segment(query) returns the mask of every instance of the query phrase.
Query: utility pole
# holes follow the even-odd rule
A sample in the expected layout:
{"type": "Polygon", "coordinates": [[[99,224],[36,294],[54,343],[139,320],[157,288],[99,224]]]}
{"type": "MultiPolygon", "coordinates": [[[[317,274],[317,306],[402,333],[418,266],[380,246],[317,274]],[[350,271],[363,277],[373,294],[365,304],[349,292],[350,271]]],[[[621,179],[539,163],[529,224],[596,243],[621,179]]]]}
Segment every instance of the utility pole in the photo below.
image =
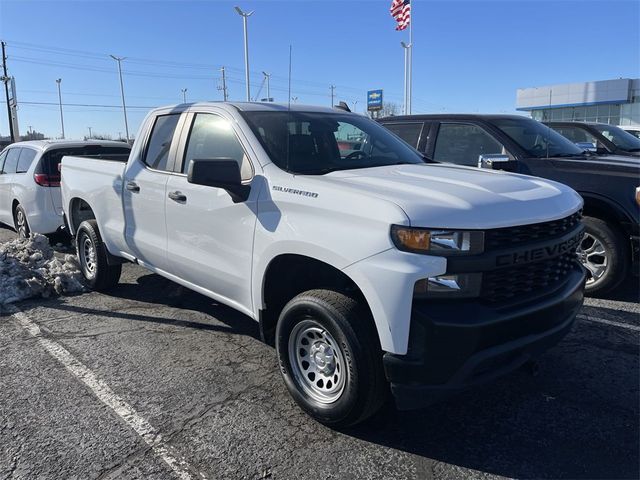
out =
{"type": "Polygon", "coordinates": [[[65,133],[63,116],[63,112],[61,96],[61,83],[62,79],[61,78],[57,79],[56,78],[57,88],[58,86],[59,102],[60,116],[61,122],[61,126],[62,134],[61,139],[65,139],[65,133]]]}
{"type": "Polygon", "coordinates": [[[185,89],[181,89],[181,90],[183,97],[183,103],[186,103],[186,96],[187,88],[183,88],[185,89]]]}
{"type": "Polygon", "coordinates": [[[5,91],[6,97],[9,126],[10,135],[12,143],[17,141],[14,134],[13,120],[9,98],[9,84],[10,78],[8,77],[6,61],[7,59],[5,50],[6,44],[3,40],[1,43],[2,52],[2,56],[3,72],[2,80],[5,86],[5,91]]]}
{"type": "Polygon", "coordinates": [[[331,107],[335,106],[334,105],[334,101],[335,85],[331,85],[330,87],[331,93],[331,107]]]}
{"type": "Polygon", "coordinates": [[[124,90],[122,75],[121,65],[121,61],[125,59],[125,57],[119,57],[112,55],[109,56],[117,61],[120,83],[122,100],[123,110],[125,125],[125,130],[126,140],[129,144],[129,135],[128,124],[125,101],[124,90]]]}
{"type": "Polygon", "coordinates": [[[226,80],[225,69],[224,65],[221,69],[222,77],[222,82],[223,100],[226,102],[228,99],[227,89],[226,80]]]}
{"type": "Polygon", "coordinates": [[[246,13],[241,10],[239,6],[235,6],[235,9],[239,15],[243,18],[244,40],[245,65],[246,75],[245,74],[246,81],[246,101],[249,102],[251,101],[250,90],[249,59],[248,46],[248,40],[247,21],[248,17],[254,13],[253,11],[246,13]]]}
{"type": "Polygon", "coordinates": [[[270,102],[272,101],[270,93],[270,80],[271,74],[264,71],[262,72],[265,77],[267,85],[267,101],[270,102]]]}
{"type": "Polygon", "coordinates": [[[92,127],[88,126],[90,127],[87,127],[89,131],[89,139],[93,138],[92,137],[92,127]]]}

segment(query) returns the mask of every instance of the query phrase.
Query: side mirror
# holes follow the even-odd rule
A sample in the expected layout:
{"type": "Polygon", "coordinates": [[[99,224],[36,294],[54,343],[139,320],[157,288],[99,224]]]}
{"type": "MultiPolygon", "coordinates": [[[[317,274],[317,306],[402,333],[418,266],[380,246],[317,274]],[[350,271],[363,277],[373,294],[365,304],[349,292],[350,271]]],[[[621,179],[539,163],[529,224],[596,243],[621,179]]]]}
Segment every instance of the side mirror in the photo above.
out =
{"type": "Polygon", "coordinates": [[[187,178],[188,182],[194,184],[225,189],[231,196],[235,203],[247,200],[251,186],[242,184],[240,166],[236,160],[228,158],[216,158],[214,159],[194,159],[190,161],[188,169],[187,178]]]}
{"type": "Polygon", "coordinates": [[[514,168],[517,162],[511,159],[508,155],[498,154],[483,154],[479,155],[478,162],[478,167],[480,168],[496,170],[509,170],[514,168]]]}

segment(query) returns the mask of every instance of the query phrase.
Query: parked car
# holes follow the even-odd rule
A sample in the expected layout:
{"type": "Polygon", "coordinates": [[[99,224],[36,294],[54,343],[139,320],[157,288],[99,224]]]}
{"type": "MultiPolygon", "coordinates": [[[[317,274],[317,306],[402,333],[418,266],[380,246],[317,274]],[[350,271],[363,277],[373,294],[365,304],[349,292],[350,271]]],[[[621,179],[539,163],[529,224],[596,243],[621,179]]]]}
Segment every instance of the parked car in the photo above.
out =
{"type": "Polygon", "coordinates": [[[156,109],[143,122],[127,164],[76,156],[62,159],[62,204],[70,229],[75,236],[79,262],[87,282],[98,291],[117,285],[123,261],[130,261],[236,309],[258,321],[262,338],[275,343],[281,374],[291,395],[311,416],[329,425],[350,425],[369,417],[383,404],[389,385],[400,409],[418,407],[519,367],[559,341],[568,332],[582,303],[585,275],[574,254],[582,234],[580,195],[564,185],[527,177],[425,163],[421,155],[375,122],[358,114],[315,107],[241,103],[201,103],[156,109]],[[339,144],[357,135],[361,143],[341,152],[339,144]]]}
{"type": "Polygon", "coordinates": [[[25,141],[10,145],[0,153],[0,222],[15,228],[20,237],[28,237],[31,232],[45,234],[55,233],[64,225],[60,189],[60,178],[59,165],[63,155],[89,155],[126,154],[125,161],[131,148],[121,142],[89,141],[25,141]]]}
{"type": "Polygon", "coordinates": [[[640,139],[640,126],[635,125],[637,126],[619,126],[619,128],[620,128],[627,132],[640,139]]]}
{"type": "Polygon", "coordinates": [[[603,155],[619,155],[640,157],[640,139],[616,126],[600,123],[576,122],[545,122],[545,124],[551,127],[562,135],[585,149],[603,155]]]}
{"type": "Polygon", "coordinates": [[[442,114],[392,117],[379,120],[382,124],[434,161],[510,171],[554,180],[568,185],[580,193],[584,199],[584,220],[586,234],[578,251],[583,264],[588,269],[587,292],[594,294],[603,294],[614,289],[627,275],[633,262],[633,272],[638,272],[640,236],[640,195],[638,188],[640,181],[640,161],[634,157],[612,156],[598,156],[587,153],[553,130],[534,120],[522,116],[469,114],[465,115],[442,114]]]}

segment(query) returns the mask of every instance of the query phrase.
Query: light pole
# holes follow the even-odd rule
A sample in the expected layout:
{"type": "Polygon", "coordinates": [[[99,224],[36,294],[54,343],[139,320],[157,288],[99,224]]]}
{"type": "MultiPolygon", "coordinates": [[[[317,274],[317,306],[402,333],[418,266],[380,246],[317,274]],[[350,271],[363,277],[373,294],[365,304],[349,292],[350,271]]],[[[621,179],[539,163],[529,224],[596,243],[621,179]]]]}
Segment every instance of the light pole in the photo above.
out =
{"type": "Polygon", "coordinates": [[[65,140],[65,132],[64,127],[63,112],[61,96],[61,83],[62,79],[60,78],[56,79],[57,87],[58,88],[59,104],[60,113],[61,125],[62,134],[61,138],[65,140]]]}
{"type": "Polygon", "coordinates": [[[298,98],[297,96],[293,96],[292,98],[291,96],[291,100],[295,103],[297,103],[298,98]]]}
{"type": "Polygon", "coordinates": [[[181,91],[183,95],[183,103],[186,103],[186,96],[187,88],[183,88],[185,89],[181,89],[181,91]]]}
{"type": "Polygon", "coordinates": [[[109,56],[117,61],[120,83],[122,100],[123,110],[125,125],[125,130],[126,140],[129,144],[129,137],[128,122],[127,117],[125,100],[123,83],[121,65],[121,61],[125,59],[125,57],[119,57],[112,55],[109,56]]]}
{"type": "Polygon", "coordinates": [[[89,131],[89,139],[93,138],[92,137],[92,127],[89,126],[87,127],[89,131]]]}
{"type": "Polygon", "coordinates": [[[401,45],[404,51],[404,112],[402,112],[406,115],[410,114],[409,99],[410,94],[408,65],[409,67],[409,59],[411,44],[406,44],[402,40],[401,45]]]}
{"type": "Polygon", "coordinates": [[[270,80],[271,74],[264,71],[262,72],[265,77],[267,85],[267,101],[270,102],[272,101],[270,93],[270,80]]]}
{"type": "Polygon", "coordinates": [[[244,38],[245,65],[246,75],[246,101],[250,103],[250,82],[249,67],[248,44],[247,19],[250,16],[254,13],[253,11],[246,13],[241,10],[239,6],[235,6],[235,9],[239,15],[243,18],[244,38]]]}

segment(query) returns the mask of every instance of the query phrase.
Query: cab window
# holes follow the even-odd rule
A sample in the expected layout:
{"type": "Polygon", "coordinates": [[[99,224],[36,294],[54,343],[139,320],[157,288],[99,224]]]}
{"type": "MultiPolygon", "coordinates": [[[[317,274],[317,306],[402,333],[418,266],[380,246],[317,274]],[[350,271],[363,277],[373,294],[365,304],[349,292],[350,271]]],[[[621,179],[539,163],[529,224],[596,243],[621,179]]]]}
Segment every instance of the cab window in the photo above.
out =
{"type": "Polygon", "coordinates": [[[386,128],[413,147],[418,148],[420,137],[423,127],[423,123],[391,123],[387,124],[383,124],[386,128]]]}
{"type": "Polygon", "coordinates": [[[598,142],[595,136],[594,136],[584,129],[572,126],[564,126],[554,126],[553,128],[562,135],[574,143],[588,143],[592,144],[594,148],[596,147],[598,142]]]}
{"type": "Polygon", "coordinates": [[[188,140],[181,173],[187,174],[191,160],[205,160],[212,161],[233,159],[240,165],[241,180],[248,180],[252,177],[253,173],[251,164],[233,129],[231,122],[219,115],[203,113],[197,113],[194,118],[188,140]]]}
{"type": "Polygon", "coordinates": [[[479,159],[480,155],[487,154],[502,154],[511,156],[506,150],[502,144],[497,141],[483,129],[477,125],[454,123],[442,123],[439,128],[434,154],[434,160],[440,162],[451,163],[468,166],[478,166],[479,159]]]}
{"type": "Polygon", "coordinates": [[[169,165],[169,154],[174,134],[180,115],[181,114],[159,115],[155,121],[151,134],[144,159],[144,163],[151,168],[158,170],[166,171],[170,170],[169,165]]]}

